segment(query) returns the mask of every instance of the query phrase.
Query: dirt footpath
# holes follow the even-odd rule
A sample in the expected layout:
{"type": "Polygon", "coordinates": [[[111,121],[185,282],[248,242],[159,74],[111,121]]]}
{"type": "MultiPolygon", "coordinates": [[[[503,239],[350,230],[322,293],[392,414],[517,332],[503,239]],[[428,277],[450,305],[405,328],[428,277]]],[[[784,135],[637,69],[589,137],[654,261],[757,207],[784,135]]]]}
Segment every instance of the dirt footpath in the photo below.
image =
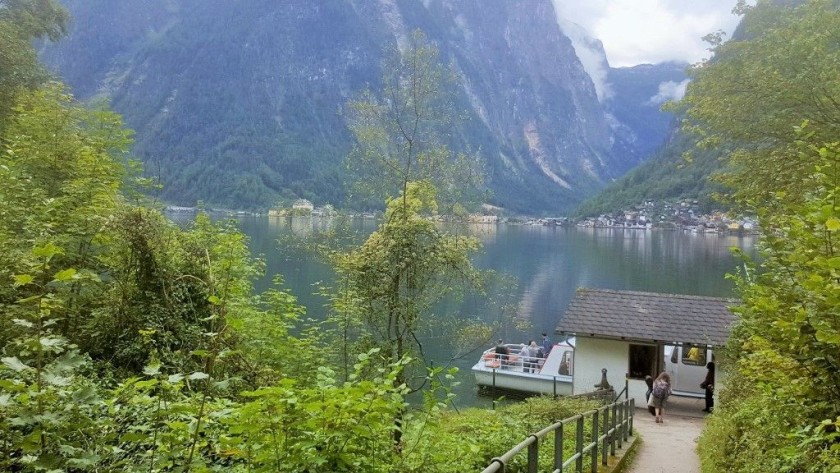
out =
{"type": "Polygon", "coordinates": [[[634,427],[642,441],[630,466],[626,471],[630,473],[700,473],[700,464],[697,452],[697,440],[701,433],[705,422],[705,413],[701,411],[705,405],[702,399],[670,397],[664,413],[664,424],[655,424],[654,417],[648,413],[646,407],[637,408],[634,419],[634,427]]]}

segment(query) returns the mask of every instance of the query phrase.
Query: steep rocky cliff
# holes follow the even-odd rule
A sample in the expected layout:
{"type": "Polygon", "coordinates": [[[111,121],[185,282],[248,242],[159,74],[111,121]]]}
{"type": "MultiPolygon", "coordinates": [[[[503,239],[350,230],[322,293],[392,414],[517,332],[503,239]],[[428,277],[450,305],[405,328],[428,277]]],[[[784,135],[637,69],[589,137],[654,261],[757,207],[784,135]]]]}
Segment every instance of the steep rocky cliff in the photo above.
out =
{"type": "MultiPolygon", "coordinates": [[[[617,112],[614,106],[623,97],[604,96],[604,76],[595,76],[581,61],[584,51],[569,38],[569,25],[561,27],[550,0],[514,0],[489,4],[481,0],[335,0],[313,1],[146,0],[66,0],[75,21],[69,38],[42,51],[42,58],[59,72],[80,99],[105,97],[137,132],[136,155],[146,162],[147,173],[161,177],[165,200],[192,206],[196,201],[241,208],[265,208],[278,200],[305,197],[319,203],[345,204],[340,161],[352,145],[342,111],[347,100],[367,87],[376,90],[384,47],[399,41],[415,28],[421,28],[455,67],[461,79],[460,99],[469,119],[454,133],[461,146],[479,150],[487,165],[494,204],[521,212],[563,212],[636,164],[664,137],[667,127],[642,134],[631,109],[617,112]]],[[[585,53],[604,56],[599,43],[590,38],[585,53]]]]}

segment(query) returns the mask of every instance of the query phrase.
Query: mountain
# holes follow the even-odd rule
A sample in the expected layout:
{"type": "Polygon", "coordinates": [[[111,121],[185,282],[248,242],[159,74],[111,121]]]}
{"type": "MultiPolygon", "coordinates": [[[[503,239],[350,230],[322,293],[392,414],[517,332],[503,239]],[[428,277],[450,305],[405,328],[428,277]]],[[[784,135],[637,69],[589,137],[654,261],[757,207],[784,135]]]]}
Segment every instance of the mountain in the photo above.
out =
{"type": "Polygon", "coordinates": [[[714,200],[714,194],[724,191],[720,184],[708,179],[721,169],[721,151],[696,149],[696,137],[691,137],[678,128],[678,124],[672,115],[659,111],[659,107],[667,100],[679,100],[683,95],[688,82],[686,75],[687,65],[682,63],[665,63],[654,66],[646,65],[610,70],[610,82],[617,91],[614,100],[608,101],[607,106],[619,122],[632,124],[632,131],[639,139],[638,147],[641,153],[650,156],[645,161],[582,202],[575,212],[581,216],[592,216],[624,210],[647,201],[667,201],[696,200],[702,210],[709,211],[722,208],[722,204],[714,200]],[[663,128],[669,131],[665,141],[657,141],[663,128]],[[692,161],[684,160],[684,153],[691,151],[692,161]]]}
{"type": "Polygon", "coordinates": [[[626,140],[632,143],[631,152],[646,158],[658,150],[665,142],[665,138],[676,124],[672,113],[661,112],[660,107],[667,101],[680,99],[684,93],[688,82],[686,75],[687,63],[667,62],[655,65],[646,64],[630,67],[609,69],[608,80],[612,91],[605,103],[607,109],[619,124],[628,128],[630,135],[626,140]]]}
{"type": "Polygon", "coordinates": [[[482,0],[333,0],[313,1],[147,0],[65,0],[74,21],[69,36],[60,43],[42,48],[41,58],[69,84],[78,99],[107,100],[136,132],[135,154],[144,162],[148,174],[159,177],[164,187],[160,197],[175,204],[194,205],[196,201],[238,208],[261,208],[303,196],[318,204],[349,205],[340,163],[353,145],[343,112],[346,102],[367,88],[377,91],[385,47],[401,42],[414,28],[421,28],[461,78],[460,103],[468,118],[454,133],[454,148],[479,150],[486,165],[494,205],[525,213],[566,213],[583,199],[642,161],[666,137],[668,118],[648,102],[663,79],[679,82],[680,76],[658,73],[675,65],[654,66],[634,72],[609,69],[601,44],[557,17],[551,0],[517,0],[495,3],[491,9],[482,0]]]}

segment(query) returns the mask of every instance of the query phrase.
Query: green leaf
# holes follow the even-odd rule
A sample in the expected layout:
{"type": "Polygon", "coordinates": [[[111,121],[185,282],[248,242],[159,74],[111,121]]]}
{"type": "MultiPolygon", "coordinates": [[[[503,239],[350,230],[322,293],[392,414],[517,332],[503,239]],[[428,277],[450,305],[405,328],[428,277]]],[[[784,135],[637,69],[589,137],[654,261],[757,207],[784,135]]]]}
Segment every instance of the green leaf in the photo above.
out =
{"type": "Polygon", "coordinates": [[[12,322],[16,325],[27,328],[31,328],[35,326],[34,325],[33,323],[26,320],[20,319],[13,319],[12,322]]]}
{"type": "Polygon", "coordinates": [[[157,385],[159,380],[155,379],[149,379],[147,380],[137,381],[134,385],[136,388],[141,390],[153,387],[157,385]]]}
{"type": "Polygon", "coordinates": [[[26,385],[23,383],[8,379],[0,379],[0,389],[13,392],[20,392],[26,390],[26,385]]]}
{"type": "Polygon", "coordinates": [[[84,364],[87,359],[76,351],[71,351],[64,354],[56,360],[56,368],[64,371],[76,369],[84,364]]]}
{"type": "Polygon", "coordinates": [[[148,435],[134,432],[129,432],[120,436],[120,441],[126,443],[132,443],[142,441],[148,439],[148,435]]]}
{"type": "Polygon", "coordinates": [[[230,381],[229,379],[224,379],[226,380],[219,381],[215,383],[214,382],[214,387],[218,389],[224,390],[228,389],[230,381]]]}
{"type": "Polygon", "coordinates": [[[71,380],[70,378],[58,375],[50,372],[47,372],[42,375],[42,379],[48,384],[61,387],[70,385],[71,380]]]}
{"type": "Polygon", "coordinates": [[[173,374],[168,377],[168,382],[174,384],[179,382],[183,380],[185,375],[178,373],[174,374],[173,374]]]}
{"type": "Polygon", "coordinates": [[[196,371],[189,375],[188,379],[191,380],[198,380],[205,379],[209,378],[209,375],[205,373],[196,371]]]}
{"type": "Polygon", "coordinates": [[[50,242],[44,245],[33,248],[32,252],[33,256],[40,258],[44,258],[48,260],[54,256],[58,254],[62,254],[63,250],[59,247],[50,242]]]}
{"type": "Polygon", "coordinates": [[[34,277],[30,275],[26,274],[19,275],[14,275],[14,286],[17,287],[23,286],[31,283],[34,281],[34,277]]]}
{"type": "Polygon", "coordinates": [[[97,400],[97,393],[96,389],[92,386],[88,385],[74,392],[72,396],[74,403],[79,404],[91,404],[97,400]]]}
{"type": "Polygon", "coordinates": [[[143,372],[145,374],[148,376],[155,376],[160,373],[161,366],[160,363],[154,363],[148,365],[144,367],[143,372]]]}
{"type": "Polygon", "coordinates": [[[838,219],[834,217],[828,219],[825,223],[826,228],[830,231],[835,231],[840,230],[840,219],[838,219]]]}
{"type": "Polygon", "coordinates": [[[823,343],[827,343],[835,345],[840,345],[840,335],[837,331],[829,330],[817,330],[815,336],[817,340],[823,343]]]}
{"type": "MultiPolygon", "coordinates": [[[[77,468],[84,470],[88,470],[95,466],[101,459],[100,455],[92,454],[87,454],[76,458],[72,458],[68,460],[68,465],[77,468]]],[[[57,471],[63,471],[62,469],[57,471]]]]}
{"type": "Polygon", "coordinates": [[[52,348],[60,346],[64,344],[65,340],[60,337],[43,337],[39,339],[40,345],[45,348],[52,348]]]}
{"type": "Polygon", "coordinates": [[[23,363],[16,357],[3,357],[0,361],[9,368],[17,372],[20,372],[24,370],[30,369],[32,368],[23,363]]]}
{"type": "Polygon", "coordinates": [[[221,300],[218,296],[214,295],[210,295],[207,300],[212,304],[215,305],[219,305],[221,304],[221,300]]]}
{"type": "Polygon", "coordinates": [[[77,271],[73,268],[69,268],[64,270],[57,273],[54,278],[55,281],[65,282],[73,280],[77,277],[77,271]]]}

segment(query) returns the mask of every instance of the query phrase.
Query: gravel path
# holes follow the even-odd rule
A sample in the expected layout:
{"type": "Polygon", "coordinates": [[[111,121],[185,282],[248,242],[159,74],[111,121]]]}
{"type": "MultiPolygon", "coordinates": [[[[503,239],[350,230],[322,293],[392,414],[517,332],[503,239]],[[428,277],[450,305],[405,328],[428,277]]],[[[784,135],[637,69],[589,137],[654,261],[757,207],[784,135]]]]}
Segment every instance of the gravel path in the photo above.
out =
{"type": "Polygon", "coordinates": [[[664,415],[664,423],[656,424],[653,416],[648,413],[646,408],[637,408],[633,426],[641,437],[642,442],[627,473],[700,473],[700,464],[697,452],[697,442],[705,422],[703,410],[704,401],[700,399],[671,397],[668,402],[664,415]]]}

